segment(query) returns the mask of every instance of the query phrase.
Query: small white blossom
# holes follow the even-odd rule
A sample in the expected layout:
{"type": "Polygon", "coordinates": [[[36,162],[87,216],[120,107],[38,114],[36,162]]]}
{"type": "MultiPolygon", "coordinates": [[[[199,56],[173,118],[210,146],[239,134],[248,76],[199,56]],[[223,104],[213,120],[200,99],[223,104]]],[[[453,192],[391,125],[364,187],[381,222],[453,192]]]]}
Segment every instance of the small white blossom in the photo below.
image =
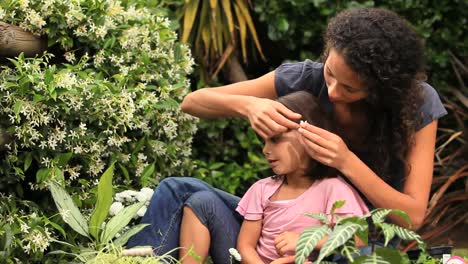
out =
{"type": "Polygon", "coordinates": [[[144,206],[140,208],[137,213],[138,216],[143,217],[147,210],[148,209],[144,206]]]}
{"type": "Polygon", "coordinates": [[[115,215],[120,212],[120,211],[124,209],[124,207],[122,203],[120,202],[114,202],[111,206],[109,210],[110,215],[115,215]]]}
{"type": "Polygon", "coordinates": [[[238,249],[232,248],[231,249],[230,247],[229,252],[232,257],[234,257],[235,260],[240,262],[242,259],[240,253],[236,250],[238,249]]]}

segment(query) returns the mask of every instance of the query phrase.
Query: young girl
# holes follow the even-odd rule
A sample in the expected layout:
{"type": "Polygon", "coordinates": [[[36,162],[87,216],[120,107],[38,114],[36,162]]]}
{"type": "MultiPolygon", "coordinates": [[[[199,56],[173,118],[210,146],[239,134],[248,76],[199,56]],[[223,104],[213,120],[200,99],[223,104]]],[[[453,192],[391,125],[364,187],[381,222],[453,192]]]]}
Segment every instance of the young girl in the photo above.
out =
{"type": "MultiPolygon", "coordinates": [[[[238,205],[237,210],[244,218],[240,231],[237,245],[244,263],[269,263],[282,257],[294,255],[296,244],[300,234],[305,228],[321,224],[316,219],[303,215],[307,212],[316,213],[330,213],[333,203],[339,200],[345,200],[346,204],[335,212],[339,215],[345,216],[366,214],[368,210],[364,203],[355,190],[342,179],[337,176],[338,172],[315,161],[308,156],[304,146],[300,143],[300,133],[296,130],[289,130],[265,140],[263,152],[268,160],[273,171],[276,175],[256,182],[245,194],[238,205]]],[[[308,92],[300,91],[279,98],[278,101],[292,111],[301,114],[302,119],[313,125],[327,129],[330,127],[324,113],[320,108],[317,99],[308,92]]]]}

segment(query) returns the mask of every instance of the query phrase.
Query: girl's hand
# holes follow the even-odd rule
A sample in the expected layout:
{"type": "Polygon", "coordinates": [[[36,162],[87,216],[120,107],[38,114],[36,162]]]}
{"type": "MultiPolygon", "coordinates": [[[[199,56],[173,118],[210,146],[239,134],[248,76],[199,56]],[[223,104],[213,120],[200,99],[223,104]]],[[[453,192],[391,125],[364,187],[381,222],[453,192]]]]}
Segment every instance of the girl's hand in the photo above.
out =
{"type": "Polygon", "coordinates": [[[295,129],[300,128],[298,124],[289,119],[299,119],[301,115],[293,112],[280,103],[269,99],[259,98],[255,98],[247,107],[247,112],[246,116],[249,120],[252,127],[262,138],[267,139],[272,137],[289,129],[295,129]]]}
{"type": "Polygon", "coordinates": [[[282,233],[275,238],[275,246],[277,251],[280,256],[282,256],[289,252],[290,253],[294,253],[296,248],[297,242],[299,238],[300,234],[299,234],[292,232],[287,231],[282,233]]]}
{"type": "Polygon", "coordinates": [[[325,165],[336,168],[341,171],[345,162],[350,156],[351,152],[341,137],[324,129],[305,123],[301,123],[298,131],[302,134],[301,141],[306,146],[306,150],[309,156],[325,165]]]}

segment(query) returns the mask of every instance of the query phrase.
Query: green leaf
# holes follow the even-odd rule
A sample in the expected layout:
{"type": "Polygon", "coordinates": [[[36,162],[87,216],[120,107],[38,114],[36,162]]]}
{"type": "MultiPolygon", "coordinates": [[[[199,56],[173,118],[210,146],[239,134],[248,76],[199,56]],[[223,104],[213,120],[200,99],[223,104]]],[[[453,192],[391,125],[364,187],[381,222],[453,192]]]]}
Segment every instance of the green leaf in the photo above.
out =
{"type": "Polygon", "coordinates": [[[4,240],[2,241],[0,239],[0,241],[4,243],[1,244],[3,244],[2,247],[4,251],[9,252],[10,248],[13,238],[13,233],[11,230],[10,225],[6,224],[1,227],[1,228],[4,232],[4,240]]]}
{"type": "Polygon", "coordinates": [[[326,214],[324,213],[305,213],[305,215],[313,218],[316,219],[322,223],[326,224],[327,223],[329,222],[326,214]]]}
{"type": "Polygon", "coordinates": [[[368,245],[368,236],[369,231],[368,224],[366,220],[367,216],[365,215],[366,216],[356,217],[358,216],[344,218],[337,222],[338,223],[343,224],[347,222],[357,224],[361,227],[356,231],[356,234],[359,238],[364,244],[364,245],[368,245]]]}
{"type": "MultiPolygon", "coordinates": [[[[343,200],[339,200],[335,202],[332,206],[332,208],[330,214],[333,216],[336,210],[337,209],[341,208],[345,203],[347,201],[343,200]]],[[[332,220],[333,222],[333,218],[332,216],[332,220]]]]}
{"type": "Polygon", "coordinates": [[[88,226],[86,220],[80,212],[78,208],[75,204],[70,196],[60,185],[54,182],[50,182],[48,186],[58,210],[61,215],[63,220],[74,230],[78,233],[84,236],[89,237],[88,230],[88,226]]]}
{"type": "Polygon", "coordinates": [[[123,209],[113,217],[109,221],[105,227],[104,231],[101,236],[101,243],[105,244],[105,243],[109,242],[112,238],[126,226],[136,214],[141,207],[146,203],[144,202],[140,202],[129,206],[123,209]]]}
{"type": "Polygon", "coordinates": [[[354,235],[359,228],[360,230],[360,225],[352,223],[346,223],[340,226],[336,226],[334,230],[329,235],[329,237],[321,249],[317,262],[318,263],[333,252],[335,249],[344,244],[351,238],[354,238],[354,235]]]}
{"type": "Polygon", "coordinates": [[[97,241],[99,238],[99,231],[103,223],[107,216],[112,202],[113,192],[112,181],[114,168],[114,164],[111,165],[104,173],[101,177],[98,186],[97,201],[95,209],[92,214],[90,220],[89,228],[89,232],[97,241]]]}
{"type": "Polygon", "coordinates": [[[375,253],[391,263],[402,263],[403,261],[403,260],[402,256],[398,250],[389,248],[381,247],[377,247],[375,253]]]}
{"type": "Polygon", "coordinates": [[[149,165],[144,169],[140,178],[141,179],[141,183],[143,186],[147,186],[149,181],[152,179],[152,176],[154,172],[155,168],[155,162],[154,162],[150,165],[149,165]]]}
{"type": "Polygon", "coordinates": [[[418,244],[419,248],[423,249],[425,248],[425,244],[419,235],[415,232],[411,230],[409,230],[394,224],[388,224],[391,225],[394,227],[395,234],[399,237],[404,240],[415,240],[418,244]]]}
{"type": "Polygon", "coordinates": [[[24,163],[24,171],[27,171],[30,166],[32,162],[32,156],[31,152],[28,152],[26,155],[24,163]]]}
{"type": "Polygon", "coordinates": [[[66,153],[62,153],[58,155],[58,156],[54,158],[54,160],[59,167],[61,168],[65,167],[68,162],[72,156],[72,153],[70,152],[66,153]]]}
{"type": "Polygon", "coordinates": [[[320,226],[315,226],[305,229],[301,234],[298,240],[296,248],[295,257],[295,263],[304,263],[310,254],[321,239],[331,231],[329,227],[325,225],[320,226]]]}
{"type": "Polygon", "coordinates": [[[118,163],[118,165],[124,175],[125,179],[128,181],[130,181],[130,176],[128,171],[122,164],[118,163]]]}
{"type": "Polygon", "coordinates": [[[18,116],[24,103],[24,101],[20,100],[16,100],[16,101],[13,107],[13,110],[15,114],[16,115],[18,116]]]}
{"type": "Polygon", "coordinates": [[[36,174],[36,181],[37,183],[41,183],[47,180],[49,175],[51,171],[49,168],[41,168],[43,169],[39,169],[36,174]]]}
{"type": "Polygon", "coordinates": [[[395,231],[393,225],[386,223],[379,223],[381,224],[376,224],[376,227],[380,227],[381,228],[385,238],[385,242],[384,244],[386,247],[388,243],[395,235],[395,231]]]}
{"type": "Polygon", "coordinates": [[[65,238],[67,237],[66,233],[62,227],[56,223],[51,221],[46,217],[43,218],[45,223],[49,224],[61,233],[64,237],[65,238]]]}
{"type": "Polygon", "coordinates": [[[372,220],[374,224],[381,223],[383,223],[386,218],[388,215],[388,214],[392,212],[392,209],[384,209],[378,208],[380,209],[376,209],[376,210],[372,215],[372,220]]]}
{"type": "Polygon", "coordinates": [[[144,145],[145,141],[146,138],[144,137],[142,137],[138,142],[133,151],[132,150],[132,155],[134,155],[139,152],[143,145],[144,145]]]}
{"type": "Polygon", "coordinates": [[[355,259],[353,263],[358,264],[393,264],[390,262],[386,261],[383,257],[379,256],[374,252],[372,255],[365,256],[361,256],[355,259]]]}
{"type": "Polygon", "coordinates": [[[144,227],[149,226],[149,224],[140,224],[135,226],[134,226],[127,231],[119,237],[114,241],[113,240],[113,245],[117,247],[118,247],[122,246],[126,244],[129,238],[136,234],[140,232],[144,227]]]}

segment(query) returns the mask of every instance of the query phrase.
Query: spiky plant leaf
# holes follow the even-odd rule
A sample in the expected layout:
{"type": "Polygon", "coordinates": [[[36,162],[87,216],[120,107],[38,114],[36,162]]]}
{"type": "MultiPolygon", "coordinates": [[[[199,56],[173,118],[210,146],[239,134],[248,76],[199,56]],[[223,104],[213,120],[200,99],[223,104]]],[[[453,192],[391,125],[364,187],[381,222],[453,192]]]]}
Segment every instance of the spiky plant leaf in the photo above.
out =
{"type": "Polygon", "coordinates": [[[346,202],[345,200],[338,200],[337,202],[336,200],[332,206],[330,214],[333,216],[335,213],[336,209],[338,209],[342,207],[346,202]]]}
{"type": "Polygon", "coordinates": [[[381,228],[384,235],[385,241],[384,245],[387,246],[388,242],[395,236],[395,233],[394,226],[390,224],[386,223],[380,223],[375,225],[377,226],[375,227],[379,227],[381,228]]]}
{"type": "Polygon", "coordinates": [[[353,223],[348,222],[342,225],[334,227],[336,228],[329,234],[329,237],[325,243],[322,247],[318,258],[316,263],[321,263],[319,262],[328,256],[337,248],[341,246],[346,243],[349,239],[353,237],[357,230],[358,230],[362,227],[360,225],[353,223]]]}
{"type": "Polygon", "coordinates": [[[101,242],[106,243],[110,241],[113,237],[125,227],[136,214],[141,207],[146,203],[144,202],[140,202],[126,207],[109,220],[101,236],[101,242]]]}
{"type": "Polygon", "coordinates": [[[296,248],[295,259],[295,263],[304,263],[307,258],[318,243],[325,235],[329,234],[331,230],[327,225],[323,225],[321,226],[315,226],[305,229],[301,234],[298,240],[296,248]]]}
{"type": "Polygon", "coordinates": [[[88,226],[87,222],[73,201],[70,195],[58,184],[54,182],[50,182],[48,186],[58,210],[61,215],[63,220],[78,233],[84,236],[89,237],[88,230],[88,226]]]}
{"type": "Polygon", "coordinates": [[[389,262],[382,257],[377,255],[376,253],[371,254],[373,255],[363,256],[359,257],[355,259],[353,263],[358,264],[391,264],[393,263],[389,262]]]}
{"type": "Polygon", "coordinates": [[[318,220],[319,221],[324,224],[328,224],[328,222],[329,222],[326,214],[324,213],[305,213],[305,215],[313,218],[318,220]]]}
{"type": "Polygon", "coordinates": [[[114,241],[113,240],[113,245],[117,247],[122,246],[126,244],[129,238],[141,231],[144,227],[148,226],[150,224],[140,224],[135,226],[134,226],[127,231],[119,237],[114,241]]]}
{"type": "Polygon", "coordinates": [[[381,223],[383,223],[386,218],[388,215],[388,214],[392,212],[392,210],[390,209],[377,209],[372,215],[372,220],[374,224],[381,223]]]}
{"type": "Polygon", "coordinates": [[[419,248],[423,249],[425,248],[425,244],[420,236],[415,232],[411,230],[409,230],[394,224],[388,224],[391,225],[394,227],[395,234],[399,237],[404,240],[415,240],[418,244],[419,248]]]}
{"type": "MultiPolygon", "coordinates": [[[[341,255],[346,257],[351,263],[354,261],[354,258],[355,256],[359,256],[360,252],[359,248],[355,246],[354,240],[352,239],[350,240],[341,247],[340,253],[341,255]],[[349,244],[351,245],[346,245],[349,244]]],[[[322,261],[321,263],[323,263],[322,261]]]]}
{"type": "Polygon", "coordinates": [[[380,209],[376,209],[372,215],[372,219],[375,224],[379,223],[383,223],[387,217],[389,213],[396,214],[402,218],[405,219],[406,222],[411,224],[411,220],[407,214],[403,211],[398,209],[386,209],[378,208],[380,209]]]}
{"type": "Polygon", "coordinates": [[[98,185],[97,200],[95,208],[91,216],[89,223],[89,232],[97,241],[99,237],[99,232],[103,223],[107,216],[112,202],[113,192],[112,181],[114,170],[114,164],[110,164],[112,165],[104,172],[99,181],[98,185]]]}

